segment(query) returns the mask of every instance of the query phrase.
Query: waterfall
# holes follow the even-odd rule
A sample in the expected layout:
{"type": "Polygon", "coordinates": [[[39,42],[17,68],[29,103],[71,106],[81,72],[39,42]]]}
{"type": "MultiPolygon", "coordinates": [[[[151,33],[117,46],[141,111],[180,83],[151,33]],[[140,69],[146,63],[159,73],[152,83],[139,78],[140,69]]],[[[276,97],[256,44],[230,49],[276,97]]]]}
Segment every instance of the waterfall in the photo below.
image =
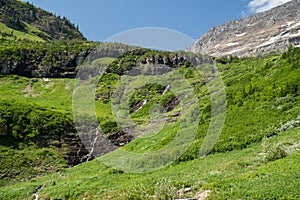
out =
{"type": "Polygon", "coordinates": [[[135,112],[136,112],[142,108],[143,108],[143,107],[147,102],[147,100],[143,100],[143,101],[141,105],[135,112]]]}
{"type": "Polygon", "coordinates": [[[163,95],[170,89],[170,85],[167,85],[165,89],[162,94],[163,95]]]}
{"type": "MultiPolygon", "coordinates": [[[[80,156],[81,148],[80,145],[76,153],[76,157],[79,158],[80,156]]],[[[80,163],[82,163],[83,157],[80,159],[80,163]]]]}
{"type": "Polygon", "coordinates": [[[91,148],[88,155],[87,154],[87,158],[86,162],[88,162],[90,158],[91,158],[95,148],[96,143],[98,138],[99,130],[99,125],[96,129],[95,134],[95,136],[92,142],[91,143],[91,148]]]}

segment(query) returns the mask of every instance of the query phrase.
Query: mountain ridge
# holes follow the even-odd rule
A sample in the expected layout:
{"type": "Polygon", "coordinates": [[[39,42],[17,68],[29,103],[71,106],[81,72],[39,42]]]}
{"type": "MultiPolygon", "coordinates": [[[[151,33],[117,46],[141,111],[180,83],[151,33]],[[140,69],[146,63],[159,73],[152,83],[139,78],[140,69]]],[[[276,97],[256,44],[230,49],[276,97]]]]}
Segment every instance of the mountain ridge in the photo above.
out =
{"type": "Polygon", "coordinates": [[[255,14],[239,20],[234,20],[212,28],[208,30],[208,32],[198,39],[192,46],[188,48],[188,51],[210,55],[218,57],[229,56],[231,55],[240,57],[251,56],[263,56],[274,52],[275,53],[286,51],[289,46],[300,46],[300,0],[294,0],[292,1],[267,11],[255,14]]]}

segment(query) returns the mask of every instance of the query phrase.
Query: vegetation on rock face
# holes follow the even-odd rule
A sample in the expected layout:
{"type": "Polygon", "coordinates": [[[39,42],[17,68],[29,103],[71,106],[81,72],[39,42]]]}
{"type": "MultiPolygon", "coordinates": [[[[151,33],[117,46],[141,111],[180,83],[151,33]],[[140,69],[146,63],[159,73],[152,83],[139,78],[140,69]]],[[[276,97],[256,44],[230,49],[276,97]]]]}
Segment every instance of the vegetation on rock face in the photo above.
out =
{"type": "Polygon", "coordinates": [[[12,42],[9,40],[4,40],[0,44],[0,74],[14,74],[27,77],[37,77],[39,78],[44,77],[67,78],[75,78],[80,65],[84,63],[89,64],[97,58],[117,58],[124,52],[138,48],[122,44],[116,43],[102,43],[71,40],[72,41],[62,40],[52,41],[47,43],[43,42],[22,40],[17,40],[12,42]]]}
{"type": "Polygon", "coordinates": [[[0,185],[1,187],[5,185],[15,183],[21,181],[29,180],[52,172],[56,172],[67,167],[67,162],[61,154],[59,148],[53,147],[48,147],[40,148],[33,144],[27,143],[18,143],[17,147],[7,145],[12,142],[6,138],[4,141],[2,137],[0,152],[1,162],[0,174],[1,178],[0,185]],[[4,144],[5,141],[8,144],[4,144]]]}
{"type": "MultiPolygon", "coordinates": [[[[288,120],[296,118],[299,111],[299,68],[297,62],[299,48],[292,48],[282,55],[276,56],[271,56],[258,59],[252,58],[236,59],[231,59],[224,64],[219,64],[218,67],[222,76],[226,86],[227,116],[226,122],[222,133],[216,146],[214,147],[213,152],[223,152],[235,149],[242,149],[255,142],[261,141],[265,136],[269,137],[278,133],[277,129],[281,126],[280,125],[288,120]]],[[[190,148],[178,161],[186,161],[198,157],[198,152],[204,139],[205,133],[210,122],[211,108],[204,79],[191,67],[185,67],[183,66],[178,68],[192,84],[197,96],[200,100],[200,109],[201,117],[198,134],[190,148]]],[[[174,96],[172,93],[166,94],[161,100],[161,95],[166,86],[152,84],[136,89],[129,100],[129,107],[132,118],[138,121],[149,113],[151,106],[159,102],[166,104],[170,103],[174,96]],[[147,102],[143,108],[141,105],[145,101],[147,102]]],[[[110,71],[99,81],[98,99],[107,105],[117,82],[118,73],[122,76],[130,68],[126,68],[124,72],[118,71],[110,71]]],[[[111,66],[116,70],[115,66],[124,66],[124,59],[131,63],[138,63],[142,58],[134,56],[128,54],[114,62],[111,66]]],[[[152,54],[149,51],[148,56],[152,54]]],[[[175,110],[179,109],[178,105],[175,110]]],[[[141,57],[145,57],[144,53],[141,57]]]]}
{"type": "Polygon", "coordinates": [[[12,43],[6,42],[1,43],[0,48],[0,67],[1,73],[6,74],[14,74],[22,76],[31,77],[76,77],[76,72],[75,70],[78,64],[83,61],[87,54],[89,50],[96,46],[96,43],[91,43],[76,41],[56,41],[48,43],[30,42],[17,41],[12,43]]]}

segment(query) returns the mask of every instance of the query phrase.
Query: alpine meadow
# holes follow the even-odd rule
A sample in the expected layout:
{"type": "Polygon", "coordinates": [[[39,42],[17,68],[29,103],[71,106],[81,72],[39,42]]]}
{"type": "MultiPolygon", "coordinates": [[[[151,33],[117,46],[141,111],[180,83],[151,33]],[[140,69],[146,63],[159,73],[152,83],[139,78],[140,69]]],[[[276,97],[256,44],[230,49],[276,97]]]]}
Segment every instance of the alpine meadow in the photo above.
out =
{"type": "Polygon", "coordinates": [[[212,28],[191,46],[179,51],[167,51],[114,42],[89,41],[68,18],[56,15],[35,6],[30,3],[17,0],[0,0],[0,177],[0,199],[6,200],[15,199],[118,199],[122,200],[157,199],[300,199],[300,25],[299,20],[300,0],[293,0],[267,11],[262,12],[212,28]]]}

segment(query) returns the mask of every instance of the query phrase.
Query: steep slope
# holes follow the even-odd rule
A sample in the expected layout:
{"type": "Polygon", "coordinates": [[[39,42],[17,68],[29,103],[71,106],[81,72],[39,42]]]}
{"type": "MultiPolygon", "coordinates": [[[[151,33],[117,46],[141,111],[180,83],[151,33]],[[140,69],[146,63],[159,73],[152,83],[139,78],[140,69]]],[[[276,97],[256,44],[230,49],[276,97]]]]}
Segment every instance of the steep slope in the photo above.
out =
{"type": "MultiPolygon", "coordinates": [[[[57,17],[51,13],[43,10],[32,5],[18,0],[0,0],[0,22],[4,24],[8,27],[14,30],[24,32],[24,34],[29,34],[34,35],[41,38],[45,40],[63,40],[61,39],[68,40],[76,39],[81,40],[86,40],[82,34],[77,27],[64,17],[63,18],[57,17]]],[[[3,36],[2,29],[0,34],[3,36]]]]}
{"type": "Polygon", "coordinates": [[[208,32],[195,42],[196,43],[187,50],[211,55],[219,57],[234,55],[241,57],[242,56],[259,56],[275,52],[281,52],[286,50],[291,45],[296,46],[300,46],[300,0],[294,0],[285,4],[267,11],[250,16],[240,20],[235,20],[216,27],[211,28],[208,32]]]}
{"type": "Polygon", "coordinates": [[[1,84],[0,95],[0,144],[1,160],[0,175],[1,179],[0,186],[9,181],[18,180],[30,178],[58,170],[65,167],[74,165],[85,161],[81,158],[89,154],[75,132],[71,112],[70,103],[76,79],[66,79],[76,77],[76,68],[93,49],[95,54],[107,62],[114,59],[110,57],[119,57],[122,52],[134,47],[122,44],[100,43],[87,41],[73,24],[65,18],[61,19],[48,12],[24,2],[15,0],[0,0],[0,79],[1,84]],[[37,99],[41,99],[43,103],[38,103],[37,99]],[[56,77],[61,79],[48,79],[56,77]],[[49,77],[43,79],[40,77],[49,77]]]}
{"type": "MultiPolygon", "coordinates": [[[[15,165],[7,162],[16,156],[12,153],[12,147],[5,147],[2,160],[6,163],[0,172],[7,181],[0,190],[2,199],[77,199],[161,199],[192,198],[199,199],[203,193],[209,193],[211,199],[265,199],[270,198],[299,199],[299,194],[300,118],[299,114],[300,104],[300,85],[299,76],[300,68],[299,57],[300,48],[291,48],[282,55],[269,56],[257,59],[253,58],[236,59],[226,64],[217,64],[226,86],[227,116],[223,131],[211,155],[199,159],[199,149],[202,144],[210,119],[211,109],[203,77],[200,77],[188,63],[183,64],[168,62],[170,66],[179,71],[192,85],[200,103],[201,120],[197,134],[189,149],[174,163],[168,167],[148,173],[129,173],[119,168],[115,169],[101,163],[101,158],[39,178],[12,184],[8,184],[18,170],[14,168],[25,165],[26,161],[22,160],[15,165]]],[[[116,129],[111,107],[112,103],[111,92],[116,90],[116,82],[134,65],[140,62],[150,64],[172,59],[167,58],[176,58],[174,53],[141,50],[129,53],[114,61],[107,73],[100,79],[97,91],[96,105],[101,105],[96,111],[101,113],[97,116],[104,131],[111,135],[116,129]]],[[[159,133],[137,139],[121,148],[129,153],[151,154],[168,145],[172,140],[182,121],[175,112],[181,112],[178,105],[173,110],[165,115],[170,119],[159,133]]],[[[147,100],[143,107],[130,114],[131,119],[143,124],[149,120],[150,111],[155,104],[163,104],[173,98],[172,91],[163,92],[167,86],[151,83],[136,89],[129,100],[129,109],[132,109],[142,101],[147,100]]],[[[13,81],[2,88],[10,87],[14,90],[9,94],[4,93],[3,98],[19,99],[22,95],[20,88],[24,88],[28,80],[32,80],[32,86],[36,93],[41,91],[41,84],[45,85],[43,90],[52,89],[44,80],[20,78],[17,82],[13,81]]],[[[39,97],[30,96],[24,97],[26,101],[34,101],[42,106],[47,101],[43,96],[52,96],[52,92],[41,93],[39,97]]],[[[63,86],[59,93],[66,97],[72,91],[63,86]]],[[[149,159],[140,164],[146,167],[150,164],[161,161],[149,159]]],[[[54,100],[51,106],[58,106],[62,108],[59,100],[54,100]]],[[[127,164],[117,156],[116,162],[127,164]]],[[[48,152],[41,152],[40,160],[48,152]]],[[[27,136],[32,136],[29,126],[27,136]]],[[[65,102],[71,109],[71,101],[65,102]]],[[[9,76],[2,78],[4,83],[9,76]]],[[[16,118],[25,121],[26,117],[16,118]]],[[[55,169],[62,169],[59,164],[55,169]]],[[[47,164],[42,169],[48,168],[47,164]]],[[[16,79],[16,75],[10,78],[16,79]]]]}
{"type": "Polygon", "coordinates": [[[0,38],[2,41],[5,40],[11,41],[18,40],[36,41],[40,42],[44,42],[46,40],[36,35],[38,34],[34,34],[34,32],[40,32],[42,35],[43,33],[43,32],[33,27],[28,24],[26,24],[26,28],[29,30],[35,30],[33,31],[28,31],[27,33],[22,31],[11,28],[0,22],[0,38]]]}
{"type": "Polygon", "coordinates": [[[21,41],[21,40],[16,41],[4,40],[0,44],[0,74],[13,74],[28,77],[58,77],[62,78],[66,77],[71,78],[76,78],[76,69],[79,64],[85,60],[85,59],[91,52],[100,58],[109,57],[117,58],[123,54],[121,53],[137,48],[131,46],[115,43],[101,43],[82,41],[73,41],[59,40],[48,42],[21,41]]]}

